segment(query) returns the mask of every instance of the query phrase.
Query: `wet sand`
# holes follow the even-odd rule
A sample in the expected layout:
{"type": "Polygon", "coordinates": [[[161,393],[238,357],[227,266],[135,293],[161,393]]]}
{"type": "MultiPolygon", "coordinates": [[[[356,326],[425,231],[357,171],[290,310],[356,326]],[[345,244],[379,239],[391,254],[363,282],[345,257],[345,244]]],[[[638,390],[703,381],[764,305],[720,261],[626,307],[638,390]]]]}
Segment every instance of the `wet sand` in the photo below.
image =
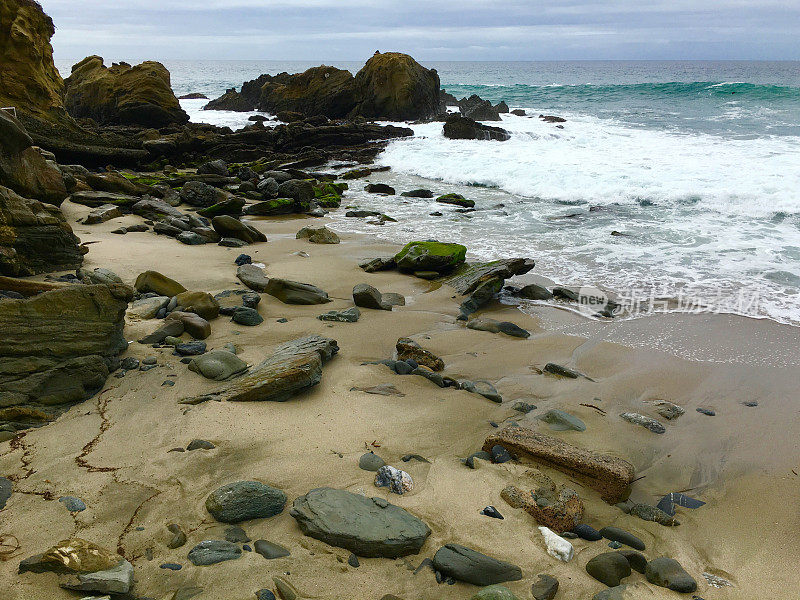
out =
{"type": "MultiPolygon", "coordinates": [[[[526,599],[538,573],[554,574],[562,583],[556,599],[588,598],[605,587],[583,569],[591,557],[609,550],[605,542],[573,541],[577,556],[567,565],[547,555],[534,518],[502,501],[500,491],[510,483],[528,490],[530,461],[467,468],[458,460],[479,449],[495,423],[515,422],[586,448],[626,458],[637,468],[631,499],[654,504],[667,492],[681,491],[708,503],[697,510],[677,508],[681,526],[669,528],[639,519],[601,501],[596,492],[547,468],[547,474],[577,490],[587,507],[584,521],[597,528],[614,524],[638,535],[647,544],[646,557],[675,557],[698,582],[697,595],[709,600],[795,597],[799,578],[793,566],[800,554],[800,408],[798,404],[797,329],[768,322],[713,315],[666,315],[610,324],[595,322],[554,308],[537,307],[526,314],[511,306],[493,305],[480,316],[513,321],[533,334],[527,340],[467,329],[456,318],[460,300],[450,288],[393,272],[366,274],[357,266],[360,259],[396,252],[376,238],[343,234],[340,245],[317,245],[293,238],[298,229],[326,221],[290,218],[254,220],[270,242],[242,249],[187,245],[150,233],[110,234],[111,229],[140,220],[129,216],[91,227],[75,223],[90,210],[67,202],[62,206],[78,237],[92,243],[84,267],[109,267],[130,284],[144,270],[155,269],[196,291],[240,289],[233,258],[243,251],[266,265],[268,275],[316,284],[335,300],[323,306],[291,306],[263,294],[259,310],[266,322],[256,327],[239,327],[224,316],[213,321],[209,349],[233,342],[246,362],[259,363],[277,344],[313,333],[337,339],[341,351],[325,368],[321,385],[285,403],[206,403],[193,407],[177,404],[180,398],[213,390],[220,385],[187,370],[171,352],[131,343],[126,356],[158,356],[157,368],[108,380],[102,392],[41,429],[31,430],[14,444],[0,443],[0,474],[22,477],[2,514],[0,533],[15,535],[22,547],[12,559],[0,564],[0,587],[9,600],[80,598],[78,594],[57,588],[55,575],[16,574],[18,561],[73,535],[124,553],[136,568],[136,595],[168,600],[180,586],[205,587],[198,599],[241,600],[270,585],[272,575],[283,575],[307,598],[379,598],[389,593],[408,599],[469,598],[478,588],[467,584],[437,585],[429,569],[414,575],[412,569],[446,543],[458,543],[521,566],[524,579],[504,585],[526,599]],[[185,555],[203,539],[222,539],[225,525],[214,522],[203,506],[207,493],[228,482],[253,478],[283,489],[291,501],[315,487],[329,486],[385,498],[425,520],[433,531],[419,555],[396,560],[363,558],[358,569],[347,566],[348,551],[303,536],[287,509],[277,517],[242,524],[250,537],[280,543],[293,555],[268,562],[255,552],[214,566],[194,567],[185,555]],[[396,375],[384,366],[360,363],[391,357],[398,337],[410,336],[445,360],[447,376],[491,380],[505,399],[501,406],[469,392],[438,388],[421,377],[396,375]],[[358,323],[326,323],[315,318],[323,312],[352,306],[351,287],[363,282],[406,296],[407,304],[390,312],[364,309],[358,323]],[[414,478],[414,491],[401,497],[372,486],[374,474],[358,469],[358,457],[369,448],[414,478]],[[619,418],[627,410],[653,416],[655,400],[668,400],[687,410],[659,436],[619,418]],[[586,422],[586,432],[554,431],[536,417],[552,407],[567,411],[586,422]],[[566,380],[537,372],[549,361],[575,368],[593,379],[566,380]],[[166,525],[175,522],[188,532],[188,544],[168,550],[166,525]],[[374,396],[350,388],[394,384],[405,396],[374,396]],[[72,516],[56,499],[66,494],[81,497],[89,508],[72,516]],[[168,452],[197,438],[213,441],[214,451],[168,452]],[[732,587],[710,588],[703,572],[730,579],[732,587]],[[539,407],[527,416],[510,408],[519,399],[539,407]],[[506,518],[496,521],[478,513],[493,504],[506,518]],[[408,452],[424,456],[430,463],[400,461],[408,452]],[[178,573],[158,568],[166,561],[185,565],[178,573]],[[714,418],[695,412],[698,407],[715,410],[714,418]]],[[[128,320],[125,337],[133,341],[156,328],[158,322],[128,320]]],[[[681,596],[645,583],[654,599],[681,596]]],[[[646,581],[634,572],[625,583],[646,581]]]]}

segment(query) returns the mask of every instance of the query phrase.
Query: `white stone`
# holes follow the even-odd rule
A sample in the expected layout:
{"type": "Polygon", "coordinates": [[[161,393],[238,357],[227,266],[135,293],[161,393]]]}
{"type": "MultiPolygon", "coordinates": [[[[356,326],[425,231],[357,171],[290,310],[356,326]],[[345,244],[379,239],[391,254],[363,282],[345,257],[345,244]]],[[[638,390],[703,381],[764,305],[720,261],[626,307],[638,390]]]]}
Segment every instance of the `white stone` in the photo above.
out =
{"type": "Polygon", "coordinates": [[[551,556],[564,562],[569,562],[573,557],[574,550],[572,544],[568,541],[555,533],[547,527],[538,527],[543,536],[547,549],[547,553],[551,556]]]}
{"type": "Polygon", "coordinates": [[[402,494],[409,491],[413,488],[413,481],[410,475],[404,471],[395,468],[391,466],[385,465],[380,468],[376,473],[375,482],[375,487],[389,487],[391,491],[397,494],[402,494]]]}

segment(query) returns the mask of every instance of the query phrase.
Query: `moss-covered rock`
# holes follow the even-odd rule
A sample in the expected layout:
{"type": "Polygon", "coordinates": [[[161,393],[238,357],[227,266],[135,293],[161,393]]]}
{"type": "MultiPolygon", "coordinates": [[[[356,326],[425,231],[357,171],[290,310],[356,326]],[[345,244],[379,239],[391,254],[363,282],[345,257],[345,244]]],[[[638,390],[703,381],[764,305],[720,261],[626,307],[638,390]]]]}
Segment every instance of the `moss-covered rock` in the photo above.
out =
{"type": "Polygon", "coordinates": [[[101,56],[90,56],[73,66],[71,75],[65,80],[65,104],[68,112],[75,118],[91,118],[103,124],[126,124],[152,127],[156,128],[175,123],[186,123],[189,117],[182,109],[171,88],[169,71],[159,62],[147,61],[135,66],[123,62],[114,64],[107,69],[101,56]]]}
{"type": "Polygon", "coordinates": [[[266,77],[262,86],[258,106],[259,110],[275,113],[286,111],[301,113],[306,116],[323,115],[332,118],[340,118],[346,116],[355,106],[353,83],[353,76],[349,71],[323,65],[309,69],[302,73],[294,74],[282,73],[273,77],[266,77]]]}
{"type": "Polygon", "coordinates": [[[410,56],[402,53],[392,52],[388,53],[376,53],[355,76],[354,82],[356,105],[351,114],[372,118],[378,118],[390,120],[410,120],[431,118],[437,114],[439,107],[440,80],[436,70],[424,68],[410,56]]]}
{"type": "Polygon", "coordinates": [[[454,205],[467,208],[473,208],[475,205],[475,201],[464,198],[465,197],[461,195],[456,193],[449,193],[443,195],[436,198],[436,202],[454,205]]]}
{"type": "Polygon", "coordinates": [[[316,201],[318,205],[324,208],[339,208],[341,204],[341,197],[337,195],[333,194],[328,195],[316,198],[316,201]]]}
{"type": "Polygon", "coordinates": [[[459,244],[430,241],[415,241],[406,245],[395,257],[398,269],[408,272],[423,271],[435,271],[441,273],[448,272],[465,262],[466,247],[459,244]]]}
{"type": "Polygon", "coordinates": [[[293,199],[289,198],[277,198],[246,206],[242,213],[253,216],[268,216],[290,214],[295,212],[295,203],[293,199]]]}

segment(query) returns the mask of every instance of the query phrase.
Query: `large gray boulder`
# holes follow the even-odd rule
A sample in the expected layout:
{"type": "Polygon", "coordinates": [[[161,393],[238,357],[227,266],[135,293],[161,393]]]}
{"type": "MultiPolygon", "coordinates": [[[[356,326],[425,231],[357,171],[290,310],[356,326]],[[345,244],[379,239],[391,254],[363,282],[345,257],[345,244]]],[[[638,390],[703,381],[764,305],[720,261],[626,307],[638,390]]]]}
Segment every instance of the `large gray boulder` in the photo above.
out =
{"type": "Polygon", "coordinates": [[[456,544],[447,544],[438,550],[433,559],[434,568],[443,574],[458,580],[480,586],[485,586],[522,579],[522,573],[520,567],[488,556],[466,547],[456,544]]]}
{"type": "Polygon", "coordinates": [[[391,504],[380,498],[370,498],[343,490],[328,488],[317,488],[296,499],[289,513],[295,518],[303,533],[331,545],[344,548],[359,556],[393,558],[418,553],[431,531],[425,523],[401,508],[391,504]]]}

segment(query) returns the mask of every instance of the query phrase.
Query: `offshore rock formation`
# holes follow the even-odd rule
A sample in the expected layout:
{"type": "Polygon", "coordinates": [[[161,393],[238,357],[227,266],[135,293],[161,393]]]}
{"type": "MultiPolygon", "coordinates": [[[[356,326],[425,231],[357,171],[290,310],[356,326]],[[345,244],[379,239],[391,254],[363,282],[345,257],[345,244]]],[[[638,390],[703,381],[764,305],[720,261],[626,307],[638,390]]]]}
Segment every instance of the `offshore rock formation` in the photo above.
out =
{"type": "Polygon", "coordinates": [[[128,347],[123,337],[124,315],[134,290],[122,284],[105,285],[75,285],[49,291],[24,299],[7,299],[0,302],[0,321],[3,325],[3,334],[0,338],[0,407],[0,423],[17,423],[21,428],[42,423],[58,415],[71,404],[85,400],[101,389],[110,372],[117,368],[117,355],[128,347]]]}
{"type": "Polygon", "coordinates": [[[329,118],[362,117],[373,119],[400,120],[429,119],[439,111],[439,77],[435,70],[424,68],[411,57],[401,53],[376,53],[354,77],[349,71],[327,66],[314,67],[302,73],[294,74],[282,73],[275,76],[263,75],[257,79],[243,84],[241,92],[229,90],[221,97],[205,105],[207,110],[251,111],[255,108],[275,114],[286,111],[309,116],[323,115],[329,118]]]}
{"type": "Polygon", "coordinates": [[[65,80],[65,103],[67,111],[75,118],[90,118],[102,124],[113,124],[134,125],[159,128],[170,124],[188,122],[189,117],[182,109],[171,88],[169,71],[159,62],[147,61],[133,67],[124,62],[116,63],[109,68],[104,65],[102,57],[90,56],[73,66],[71,75],[65,80]]]}

